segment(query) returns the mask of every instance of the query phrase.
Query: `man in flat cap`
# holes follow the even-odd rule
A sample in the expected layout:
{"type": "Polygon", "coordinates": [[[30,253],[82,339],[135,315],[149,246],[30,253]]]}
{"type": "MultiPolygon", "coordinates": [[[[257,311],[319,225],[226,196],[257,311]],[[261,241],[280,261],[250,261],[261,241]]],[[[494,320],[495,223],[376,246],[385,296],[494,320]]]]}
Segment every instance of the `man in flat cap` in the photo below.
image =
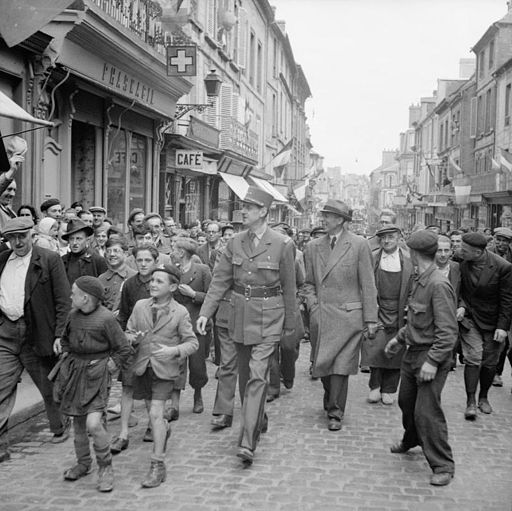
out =
{"type": "MultiPolygon", "coordinates": [[[[200,312],[197,324],[199,333],[205,334],[207,322],[214,314],[226,291],[232,289],[232,312],[229,323],[229,336],[235,343],[239,369],[239,385],[242,398],[241,429],[237,456],[248,464],[252,463],[260,433],[266,431],[268,421],[265,410],[270,362],[281,336],[291,336],[295,328],[296,310],[296,288],[293,244],[290,238],[282,235],[269,228],[267,218],[273,198],[270,194],[255,186],[250,186],[243,201],[242,216],[247,229],[229,240],[215,267],[212,281],[200,312]]],[[[225,417],[230,424],[232,417],[225,417]]],[[[225,362],[221,361],[221,371],[225,362]]],[[[225,357],[221,347],[221,356],[225,357]]]]}
{"type": "Polygon", "coordinates": [[[368,243],[365,239],[350,232],[348,226],[353,214],[343,201],[329,199],[321,211],[327,234],[321,238],[310,241],[305,248],[306,277],[303,292],[310,314],[310,336],[316,340],[312,377],[321,377],[324,388],[324,407],[328,416],[328,429],[334,431],[341,430],[347,396],[349,374],[357,374],[360,348],[363,330],[366,326],[370,337],[375,336],[377,319],[377,292],[374,279],[372,254],[368,243]]]}
{"type": "Polygon", "coordinates": [[[412,285],[407,314],[407,322],[399,331],[396,337],[389,341],[385,350],[389,357],[407,345],[407,350],[402,358],[401,379],[398,402],[402,412],[402,422],[405,430],[402,439],[391,447],[391,453],[404,453],[417,446],[422,446],[424,454],[433,472],[430,483],[437,486],[443,486],[450,483],[454,473],[454,462],[451,448],[448,442],[447,424],[441,405],[441,393],[451,366],[453,348],[457,339],[458,332],[454,291],[449,281],[436,267],[434,260],[438,247],[438,236],[431,231],[423,230],[412,234],[407,242],[409,248],[413,265],[417,267],[417,274],[412,285]]]}
{"type": "Polygon", "coordinates": [[[494,230],[494,246],[488,251],[495,253],[500,256],[506,260],[510,263],[512,263],[512,251],[510,247],[512,240],[512,230],[506,227],[499,227],[494,230]]]}
{"type": "Polygon", "coordinates": [[[105,220],[107,213],[106,209],[104,207],[100,206],[92,206],[89,208],[89,212],[92,213],[93,217],[93,227],[94,229],[101,226],[101,225],[105,220]]]}
{"type": "Polygon", "coordinates": [[[29,217],[19,217],[8,221],[5,225],[2,233],[10,245],[10,249],[0,253],[0,462],[9,459],[7,432],[8,428],[8,420],[14,405],[17,385],[24,368],[27,370],[43,397],[53,437],[52,442],[56,443],[66,440],[69,434],[67,422],[63,421],[59,410],[53,399],[51,382],[47,378],[56,361],[53,344],[58,343],[64,330],[66,318],[70,307],[70,288],[61,259],[58,254],[33,245],[33,220],[29,217]]]}
{"type": "Polygon", "coordinates": [[[381,402],[386,405],[392,405],[398,388],[403,349],[391,358],[385,356],[384,349],[388,341],[395,336],[400,328],[404,326],[405,318],[405,310],[410,290],[411,278],[413,267],[408,253],[399,247],[399,241],[401,237],[401,229],[393,223],[380,228],[375,234],[380,239],[381,248],[373,253],[374,259],[374,273],[377,290],[379,330],[374,339],[367,339],[363,344],[363,359],[362,364],[370,367],[370,376],[369,383],[370,391],[368,400],[371,404],[381,402]]]}
{"type": "Polygon", "coordinates": [[[487,250],[487,237],[479,231],[463,234],[462,240],[461,255],[463,260],[460,265],[461,275],[461,288],[457,317],[460,323],[460,332],[462,351],[464,359],[464,377],[467,399],[465,414],[465,420],[475,420],[477,416],[476,390],[480,383],[478,407],[482,413],[488,414],[492,413],[492,408],[488,400],[488,393],[494,378],[499,357],[510,328],[512,311],[512,265],[503,258],[487,250]]]}

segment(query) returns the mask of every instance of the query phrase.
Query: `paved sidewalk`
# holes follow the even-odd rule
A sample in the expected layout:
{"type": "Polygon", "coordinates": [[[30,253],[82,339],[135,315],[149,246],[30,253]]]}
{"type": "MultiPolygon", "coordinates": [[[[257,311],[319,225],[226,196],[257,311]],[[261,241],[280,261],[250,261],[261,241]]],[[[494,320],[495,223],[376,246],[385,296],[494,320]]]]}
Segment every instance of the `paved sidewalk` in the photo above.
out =
{"type": "MultiPolygon", "coordinates": [[[[140,423],[132,429],[129,449],[114,458],[115,488],[111,494],[100,494],[95,490],[96,472],[74,483],[62,481],[62,471],[74,463],[72,439],[61,445],[49,444],[50,436],[43,413],[22,427],[15,428],[12,460],[0,465],[1,510],[54,511],[76,509],[122,511],[156,509],[179,511],[224,510],[453,510],[512,511],[512,378],[507,364],[503,388],[493,388],[489,398],[496,412],[489,416],[479,415],[477,422],[471,423],[463,420],[464,400],[462,367],[450,375],[442,398],[448,419],[450,439],[456,459],[456,477],[449,487],[436,488],[429,485],[430,471],[419,448],[406,455],[391,455],[388,446],[401,436],[400,412],[397,406],[371,405],[366,403],[368,374],[360,374],[350,379],[348,406],[342,432],[328,432],[322,406],[321,382],[310,380],[308,373],[309,344],[302,344],[295,387],[290,391],[283,389],[281,397],[267,406],[270,421],[268,434],[263,435],[252,467],[244,469],[235,455],[240,414],[237,407],[233,428],[212,433],[209,424],[215,391],[214,366],[209,364],[208,368],[211,379],[205,391],[205,414],[192,414],[192,392],[190,388],[183,394],[179,421],[174,423],[167,456],[168,478],[161,487],[151,490],[140,489],[140,483],[147,469],[151,444],[141,442],[147,421],[141,402],[135,410],[140,423]]],[[[118,420],[108,424],[111,433],[116,434],[119,427],[118,420]]],[[[112,399],[119,395],[119,388],[115,386],[112,399]]]]}

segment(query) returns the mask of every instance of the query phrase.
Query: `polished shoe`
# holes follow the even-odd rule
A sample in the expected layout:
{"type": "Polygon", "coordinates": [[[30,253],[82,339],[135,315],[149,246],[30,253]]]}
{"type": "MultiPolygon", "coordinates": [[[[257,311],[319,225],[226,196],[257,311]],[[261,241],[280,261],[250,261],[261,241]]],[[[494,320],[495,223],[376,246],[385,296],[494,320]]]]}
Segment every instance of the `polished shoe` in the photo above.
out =
{"type": "Polygon", "coordinates": [[[386,393],[382,393],[381,398],[383,404],[386,405],[393,405],[394,403],[394,398],[392,394],[386,393]]]}
{"type": "Polygon", "coordinates": [[[103,466],[100,466],[98,472],[98,478],[97,487],[98,491],[103,492],[109,492],[113,490],[114,482],[114,476],[113,469],[111,464],[103,466]]]}
{"type": "Polygon", "coordinates": [[[202,398],[201,391],[195,391],[194,396],[193,413],[199,414],[204,412],[204,407],[202,398]]]}
{"type": "Polygon", "coordinates": [[[280,397],[279,396],[278,394],[267,394],[266,401],[268,403],[272,402],[280,397]]]}
{"type": "Polygon", "coordinates": [[[293,380],[283,380],[283,384],[285,388],[289,390],[293,388],[294,382],[293,380]]]}
{"type": "Polygon", "coordinates": [[[467,405],[464,415],[465,419],[466,420],[474,421],[477,417],[477,409],[475,403],[467,405]]]}
{"type": "Polygon", "coordinates": [[[237,457],[241,458],[245,463],[249,464],[249,465],[253,463],[254,456],[254,452],[251,449],[243,447],[239,447],[237,454],[237,457]]]}
{"type": "Polygon", "coordinates": [[[381,394],[380,389],[377,388],[370,391],[367,401],[370,403],[374,404],[375,403],[379,403],[381,400],[382,395],[381,394]]]}
{"type": "Polygon", "coordinates": [[[144,434],[143,438],[143,442],[153,442],[153,436],[151,427],[148,426],[144,434]]]}
{"type": "Polygon", "coordinates": [[[360,372],[363,373],[370,373],[370,368],[367,366],[361,366],[360,368],[360,372]]]}
{"type": "Polygon", "coordinates": [[[327,427],[329,431],[338,431],[342,429],[342,423],[340,419],[333,418],[329,418],[328,425],[327,427]]]}
{"type": "Polygon", "coordinates": [[[90,473],[91,467],[79,463],[64,472],[64,480],[75,481],[84,476],[90,473]]]}
{"type": "Polygon", "coordinates": [[[391,453],[400,454],[406,453],[409,449],[404,445],[402,441],[398,441],[400,442],[397,442],[390,447],[390,451],[391,453]]]}
{"type": "Polygon", "coordinates": [[[164,461],[151,460],[150,468],[144,480],[142,481],[141,486],[144,488],[152,488],[157,487],[166,480],[166,467],[164,461]]]}
{"type": "Polygon", "coordinates": [[[232,421],[233,417],[229,415],[223,414],[222,415],[214,416],[211,421],[211,425],[213,426],[213,429],[218,430],[230,427],[232,426],[232,421]]]}
{"type": "Polygon", "coordinates": [[[64,442],[69,438],[70,434],[71,423],[70,419],[67,419],[64,425],[63,430],[62,432],[58,434],[54,434],[52,438],[51,439],[51,443],[56,444],[62,443],[64,442]]]}
{"type": "Polygon", "coordinates": [[[112,454],[117,454],[121,452],[122,451],[127,449],[129,444],[129,440],[124,438],[118,437],[117,437],[112,441],[111,445],[110,450],[112,454]]]}
{"type": "Polygon", "coordinates": [[[502,379],[500,375],[496,374],[494,377],[492,384],[494,386],[499,387],[503,387],[503,383],[502,379]]]}
{"type": "Polygon", "coordinates": [[[487,399],[480,399],[478,403],[478,407],[481,412],[487,414],[491,414],[493,410],[490,404],[487,399]]]}
{"type": "Polygon", "coordinates": [[[444,486],[448,485],[451,481],[453,479],[454,475],[451,473],[440,472],[440,473],[433,473],[430,479],[430,484],[436,486],[444,486]]]}
{"type": "Polygon", "coordinates": [[[10,459],[10,453],[8,449],[8,448],[5,447],[0,449],[0,463],[1,463],[10,459]]]}
{"type": "Polygon", "coordinates": [[[170,422],[173,421],[177,421],[179,418],[179,410],[173,407],[172,407],[165,410],[164,415],[164,419],[170,422]]]}

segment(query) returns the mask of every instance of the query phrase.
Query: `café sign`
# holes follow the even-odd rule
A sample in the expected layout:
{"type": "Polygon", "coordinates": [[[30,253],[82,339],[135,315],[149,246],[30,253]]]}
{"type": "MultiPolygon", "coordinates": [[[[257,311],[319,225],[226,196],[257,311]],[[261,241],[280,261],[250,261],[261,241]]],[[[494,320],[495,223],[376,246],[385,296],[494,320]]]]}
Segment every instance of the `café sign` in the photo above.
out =
{"type": "Polygon", "coordinates": [[[175,159],[176,168],[201,169],[203,168],[203,152],[194,150],[176,150],[176,161],[175,159]]]}

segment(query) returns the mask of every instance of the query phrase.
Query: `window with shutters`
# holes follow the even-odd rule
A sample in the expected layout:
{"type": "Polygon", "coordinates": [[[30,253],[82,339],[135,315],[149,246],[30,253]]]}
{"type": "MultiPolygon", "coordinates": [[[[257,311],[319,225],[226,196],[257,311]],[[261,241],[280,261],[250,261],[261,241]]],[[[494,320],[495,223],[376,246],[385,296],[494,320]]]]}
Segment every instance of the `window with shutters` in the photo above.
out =
{"type": "Polygon", "coordinates": [[[479,73],[479,78],[483,78],[484,74],[485,60],[485,50],[482,50],[479,55],[478,63],[479,73]]]}
{"type": "Polygon", "coordinates": [[[485,117],[483,116],[485,115],[484,108],[484,98],[483,94],[482,94],[478,96],[477,101],[477,135],[479,135],[483,132],[484,128],[485,117]]]}
{"type": "Polygon", "coordinates": [[[256,40],[255,35],[253,31],[250,32],[249,47],[249,83],[254,86],[255,84],[255,75],[256,61],[255,63],[256,55],[256,40]]]}
{"type": "Polygon", "coordinates": [[[259,40],[257,46],[257,60],[256,67],[257,65],[256,74],[256,87],[257,91],[261,93],[262,85],[261,87],[262,79],[262,55],[263,51],[262,48],[262,44],[259,40]]]}
{"type": "Polygon", "coordinates": [[[510,83],[506,85],[505,94],[505,111],[504,122],[505,126],[509,126],[510,124],[510,107],[511,93],[511,89],[512,83],[511,85],[510,83]]]}
{"type": "Polygon", "coordinates": [[[210,104],[212,105],[207,108],[206,117],[207,122],[213,127],[219,128],[219,97],[210,97],[210,104]]]}
{"type": "Polygon", "coordinates": [[[245,70],[246,66],[247,52],[247,44],[248,26],[247,13],[244,8],[239,8],[238,31],[238,49],[237,54],[238,60],[236,61],[239,67],[245,70]]]}
{"type": "Polygon", "coordinates": [[[216,24],[217,0],[207,0],[207,25],[206,29],[208,34],[211,38],[216,40],[216,24]]]}
{"type": "Polygon", "coordinates": [[[277,100],[276,95],[274,92],[272,95],[272,136],[275,137],[277,136],[277,106],[277,100]]]}
{"type": "Polygon", "coordinates": [[[470,113],[470,137],[474,138],[476,137],[477,129],[477,98],[471,98],[470,113]]]}

